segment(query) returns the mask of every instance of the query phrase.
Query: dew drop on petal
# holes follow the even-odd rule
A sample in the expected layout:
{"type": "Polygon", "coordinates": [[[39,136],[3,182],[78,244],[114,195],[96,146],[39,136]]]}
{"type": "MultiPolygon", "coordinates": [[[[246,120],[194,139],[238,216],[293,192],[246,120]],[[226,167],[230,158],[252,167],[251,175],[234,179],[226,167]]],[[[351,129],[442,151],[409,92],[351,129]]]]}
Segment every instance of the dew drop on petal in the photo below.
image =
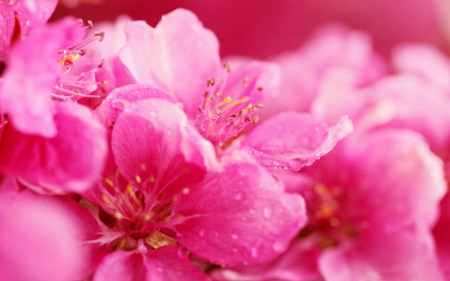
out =
{"type": "Polygon", "coordinates": [[[287,245],[286,244],[284,241],[276,241],[273,245],[273,250],[278,253],[283,251],[285,250],[287,245]]]}
{"type": "Polygon", "coordinates": [[[273,208],[271,207],[265,207],[263,210],[263,214],[266,219],[270,219],[272,215],[273,211],[273,208]]]}
{"type": "Polygon", "coordinates": [[[258,258],[259,254],[258,248],[257,247],[253,247],[251,250],[251,256],[254,258],[258,258]]]}

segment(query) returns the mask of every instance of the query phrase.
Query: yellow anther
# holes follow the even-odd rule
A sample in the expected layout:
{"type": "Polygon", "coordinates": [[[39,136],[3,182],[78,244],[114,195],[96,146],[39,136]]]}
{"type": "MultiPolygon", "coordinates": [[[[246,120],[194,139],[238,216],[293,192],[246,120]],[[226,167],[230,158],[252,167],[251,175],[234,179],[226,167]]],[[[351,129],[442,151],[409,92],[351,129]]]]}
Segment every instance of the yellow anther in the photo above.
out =
{"type": "Polygon", "coordinates": [[[223,101],[218,104],[217,103],[217,107],[221,106],[230,102],[231,102],[231,97],[229,96],[227,96],[223,101]]]}
{"type": "Polygon", "coordinates": [[[183,194],[187,195],[190,191],[190,189],[188,188],[184,188],[182,192],[183,192],[183,194]]]}
{"type": "Polygon", "coordinates": [[[72,54],[74,55],[69,55],[61,60],[60,63],[60,65],[64,65],[65,63],[65,62],[78,59],[80,57],[79,54],[72,54]]]}
{"type": "Polygon", "coordinates": [[[140,176],[136,176],[135,178],[137,183],[140,184],[141,183],[141,179],[140,176]]]}
{"type": "Polygon", "coordinates": [[[116,208],[115,206],[109,198],[104,194],[102,194],[102,197],[103,201],[112,207],[116,208]]]}
{"type": "Polygon", "coordinates": [[[104,180],[106,184],[107,184],[112,187],[114,186],[113,182],[108,178],[105,178],[104,180]]]}
{"type": "Polygon", "coordinates": [[[130,194],[137,204],[139,204],[140,203],[132,187],[133,187],[132,183],[128,183],[127,188],[127,192],[130,194]]]}
{"type": "Polygon", "coordinates": [[[121,219],[125,217],[118,211],[115,212],[115,216],[117,219],[121,219]]]}
{"type": "Polygon", "coordinates": [[[145,214],[144,219],[144,220],[148,221],[156,214],[152,211],[149,213],[145,214]]]}
{"type": "Polygon", "coordinates": [[[146,169],[146,165],[142,164],[140,164],[140,166],[141,170],[145,171],[146,169]]]}
{"type": "Polygon", "coordinates": [[[223,108],[223,110],[226,110],[242,103],[244,103],[248,101],[250,99],[247,97],[245,97],[241,99],[235,101],[223,108]]]}
{"type": "Polygon", "coordinates": [[[152,175],[150,175],[149,180],[152,184],[153,183],[155,182],[155,177],[152,175]]]}

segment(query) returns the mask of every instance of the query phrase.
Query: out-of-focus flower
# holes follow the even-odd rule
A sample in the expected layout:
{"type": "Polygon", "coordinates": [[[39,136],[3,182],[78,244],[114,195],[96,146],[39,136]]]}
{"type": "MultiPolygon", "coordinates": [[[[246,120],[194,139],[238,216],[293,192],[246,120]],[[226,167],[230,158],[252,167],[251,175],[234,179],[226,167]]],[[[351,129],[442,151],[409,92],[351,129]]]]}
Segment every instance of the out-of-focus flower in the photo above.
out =
{"type": "Polygon", "coordinates": [[[80,280],[89,276],[105,251],[100,247],[89,243],[89,241],[96,239],[100,230],[96,222],[85,208],[70,198],[55,196],[39,195],[27,190],[18,191],[17,183],[10,177],[2,177],[0,185],[0,226],[2,230],[0,236],[0,279],[5,280],[80,280]]]}
{"type": "Polygon", "coordinates": [[[182,247],[213,264],[230,265],[241,263],[255,263],[269,260],[282,252],[295,234],[305,222],[303,201],[299,195],[288,195],[269,173],[257,165],[245,153],[222,158],[221,170],[217,170],[218,165],[212,144],[200,136],[194,127],[190,124],[184,112],[164,94],[154,89],[153,94],[147,86],[147,99],[132,102],[116,99],[114,103],[123,105],[119,112],[104,108],[108,103],[99,107],[103,112],[102,117],[108,112],[112,115],[105,119],[113,120],[111,143],[112,150],[103,181],[84,196],[99,206],[99,218],[104,225],[103,235],[97,242],[109,245],[112,254],[106,256],[94,276],[94,280],[105,280],[113,277],[121,280],[131,273],[134,277],[179,280],[183,275],[183,279],[201,280],[207,277],[190,263],[182,247]],[[111,276],[111,272],[117,272],[117,276],[111,276]]]}
{"type": "Polygon", "coordinates": [[[0,79],[0,113],[2,117],[2,133],[0,143],[0,168],[2,172],[17,176],[22,183],[38,192],[62,194],[85,191],[95,180],[102,169],[106,153],[105,131],[87,109],[71,100],[95,90],[96,83],[92,74],[96,67],[88,62],[75,66],[75,61],[86,53],[82,46],[91,40],[95,40],[97,36],[85,39],[83,28],[72,19],[66,19],[51,25],[36,26],[26,39],[16,43],[10,50],[6,64],[6,69],[0,79]]]}
{"type": "Polygon", "coordinates": [[[217,271],[218,279],[241,280],[245,279],[268,280],[280,278],[284,280],[310,280],[314,278],[323,278],[327,280],[374,280],[378,279],[395,280],[441,280],[441,276],[430,229],[438,215],[438,204],[446,190],[441,161],[431,153],[422,138],[413,132],[398,130],[382,130],[347,139],[311,166],[303,168],[301,173],[284,177],[289,191],[301,193],[307,202],[308,218],[308,225],[304,228],[285,254],[271,263],[254,267],[239,267],[217,271]]]}
{"type": "Polygon", "coordinates": [[[27,1],[23,0],[6,0],[0,2],[0,62],[3,62],[7,58],[11,43],[12,43],[28,36],[30,29],[43,24],[50,18],[58,2],[57,0],[31,0],[27,1]]]}
{"type": "Polygon", "coordinates": [[[277,1],[269,1],[262,3],[258,0],[253,0],[242,2],[234,2],[222,0],[212,2],[207,0],[190,1],[186,0],[170,1],[162,3],[157,1],[139,0],[131,1],[117,0],[110,0],[94,5],[80,2],[79,6],[73,9],[68,9],[61,5],[56,12],[57,16],[72,14],[79,17],[83,16],[92,20],[109,20],[121,14],[126,14],[136,19],[143,19],[152,25],[156,24],[161,16],[179,7],[183,7],[196,13],[205,25],[216,33],[221,43],[222,55],[243,55],[255,57],[262,59],[284,51],[296,49],[317,27],[326,22],[341,22],[358,29],[368,31],[374,39],[375,48],[385,55],[399,42],[416,41],[432,43],[448,49],[448,44],[445,40],[447,36],[448,24],[447,5],[445,0],[420,0],[416,1],[402,0],[393,1],[387,0],[369,0],[362,2],[358,0],[277,1]]]}

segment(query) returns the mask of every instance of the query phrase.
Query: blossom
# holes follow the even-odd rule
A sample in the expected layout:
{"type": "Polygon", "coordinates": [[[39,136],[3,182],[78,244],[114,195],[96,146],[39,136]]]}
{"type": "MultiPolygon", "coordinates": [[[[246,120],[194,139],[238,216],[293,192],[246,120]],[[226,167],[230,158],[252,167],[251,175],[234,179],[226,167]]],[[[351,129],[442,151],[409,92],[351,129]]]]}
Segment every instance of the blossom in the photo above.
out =
{"type": "MultiPolygon", "coordinates": [[[[72,19],[66,19],[49,25],[35,27],[28,37],[12,46],[6,65],[6,69],[0,82],[0,108],[3,122],[0,144],[0,168],[2,172],[17,176],[21,182],[37,192],[48,193],[72,193],[86,190],[96,178],[102,169],[106,151],[105,131],[93,117],[90,111],[82,106],[71,101],[74,95],[83,95],[82,91],[94,90],[97,84],[89,73],[95,70],[88,63],[76,68],[73,62],[86,52],[81,48],[85,42],[83,29],[72,19]],[[82,73],[76,72],[82,69],[82,73]]],[[[91,40],[97,36],[85,40],[91,40]]]]}
{"type": "MultiPolygon", "coordinates": [[[[233,70],[229,64],[220,67],[217,40],[212,32],[204,28],[194,14],[182,9],[178,9],[164,17],[155,29],[142,22],[130,22],[125,28],[127,42],[121,51],[120,58],[135,79],[137,83],[148,84],[170,95],[177,101],[183,104],[183,108],[187,115],[194,123],[201,134],[215,145],[218,154],[228,147],[234,147],[233,140],[241,136],[245,138],[246,132],[252,129],[259,120],[258,113],[265,106],[261,103],[274,94],[279,80],[277,67],[273,64],[260,62],[250,62],[233,70]]],[[[272,135],[271,147],[260,150],[255,146],[249,149],[258,161],[265,166],[277,166],[298,169],[309,164],[330,150],[337,142],[351,131],[351,123],[344,117],[331,129],[313,117],[298,116],[295,112],[289,115],[289,128],[293,130],[294,137],[290,139],[280,134],[272,135]],[[302,127],[314,127],[315,124],[317,129],[305,133],[302,127]],[[315,140],[307,143],[298,141],[303,137],[315,140]]],[[[247,138],[266,138],[264,130],[275,131],[276,127],[286,125],[286,117],[279,116],[264,125],[265,129],[253,130],[247,138]]],[[[244,146],[253,142],[244,140],[244,146]]]]}
{"type": "Polygon", "coordinates": [[[97,242],[108,245],[113,253],[105,257],[94,275],[94,281],[111,277],[111,269],[118,274],[115,278],[124,279],[123,275],[132,272],[136,278],[161,278],[162,274],[167,278],[179,279],[181,275],[190,272],[192,280],[203,280],[206,276],[191,264],[183,248],[212,263],[226,265],[266,261],[282,252],[292,237],[304,223],[304,203],[300,196],[287,194],[271,175],[245,154],[240,153],[222,159],[222,164],[218,163],[211,143],[201,137],[195,128],[189,123],[186,115],[168,96],[148,86],[128,86],[136,91],[144,89],[147,98],[131,102],[117,98],[113,104],[106,101],[98,110],[104,112],[100,115],[111,121],[111,153],[102,181],[83,195],[89,200],[99,206],[99,218],[103,225],[103,235],[97,242]]]}
{"type": "Polygon", "coordinates": [[[430,229],[438,215],[438,204],[445,192],[446,185],[443,179],[442,162],[430,152],[422,137],[415,133],[408,131],[386,129],[346,139],[328,154],[310,166],[303,168],[300,174],[278,175],[286,182],[288,191],[302,193],[307,203],[308,223],[288,249],[281,257],[268,264],[247,268],[242,266],[230,269],[219,270],[215,274],[231,280],[254,279],[265,279],[309,280],[322,277],[326,280],[366,280],[377,279],[400,280],[422,280],[430,278],[434,280],[442,280],[430,229]]]}

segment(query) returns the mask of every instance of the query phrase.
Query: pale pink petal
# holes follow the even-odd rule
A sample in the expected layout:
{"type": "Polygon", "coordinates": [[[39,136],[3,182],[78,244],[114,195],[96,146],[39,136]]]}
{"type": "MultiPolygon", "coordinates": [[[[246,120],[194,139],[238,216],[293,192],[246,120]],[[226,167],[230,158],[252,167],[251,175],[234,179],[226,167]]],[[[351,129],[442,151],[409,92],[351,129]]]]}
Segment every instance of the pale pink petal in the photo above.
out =
{"type": "Polygon", "coordinates": [[[432,153],[422,137],[414,132],[405,130],[391,130],[385,129],[368,134],[363,138],[350,138],[345,144],[345,152],[348,161],[360,179],[360,184],[356,183],[354,193],[363,190],[365,195],[356,204],[360,214],[367,213],[367,218],[377,231],[392,232],[399,228],[412,223],[417,223],[428,226],[432,226],[437,218],[439,203],[447,190],[447,186],[444,177],[442,161],[432,153]],[[370,188],[364,189],[365,185],[370,185],[370,188]]]}
{"type": "Polygon", "coordinates": [[[59,78],[62,72],[62,68],[57,61],[57,53],[67,47],[81,40],[84,36],[84,32],[80,26],[76,24],[73,18],[68,18],[50,25],[36,28],[33,33],[27,39],[17,43],[11,51],[10,58],[7,62],[6,70],[3,76],[4,80],[0,88],[0,101],[14,126],[21,132],[31,134],[38,134],[45,137],[54,137],[56,134],[56,126],[53,120],[53,115],[55,111],[53,103],[50,99],[53,87],[57,84],[59,78]]]}
{"type": "Polygon", "coordinates": [[[359,242],[351,245],[343,245],[339,248],[329,249],[323,252],[319,260],[320,271],[326,280],[336,281],[395,280],[443,280],[434,251],[433,241],[428,233],[413,226],[409,227],[390,235],[381,235],[377,233],[369,237],[362,237],[359,242]]]}
{"type": "Polygon", "coordinates": [[[195,117],[198,101],[205,89],[207,80],[211,78],[216,78],[220,70],[219,47],[215,35],[209,30],[205,29],[193,13],[183,9],[178,9],[164,16],[155,29],[142,22],[134,22],[127,24],[125,29],[127,36],[127,43],[120,53],[120,57],[138,83],[149,84],[172,96],[178,101],[183,103],[188,116],[195,117]]]}
{"type": "Polygon", "coordinates": [[[250,163],[236,163],[228,165],[222,173],[211,174],[202,182],[184,189],[175,203],[173,208],[174,220],[182,220],[173,227],[177,233],[177,241],[200,257],[222,265],[231,265],[241,263],[256,263],[271,260],[284,251],[293,237],[306,222],[304,202],[300,196],[287,194],[275,179],[262,168],[250,163]]]}
{"type": "Polygon", "coordinates": [[[106,140],[105,131],[101,125],[93,119],[91,112],[85,107],[70,102],[64,103],[54,103],[55,111],[54,120],[58,134],[50,139],[34,135],[26,135],[16,130],[11,126],[7,126],[3,132],[0,147],[0,165],[1,169],[17,176],[31,188],[38,192],[61,193],[67,193],[82,192],[88,189],[102,171],[106,154],[106,140]]]}
{"type": "Polygon", "coordinates": [[[450,82],[448,78],[450,74],[450,59],[447,57],[436,48],[431,45],[421,44],[417,43],[415,44],[403,44],[398,46],[393,50],[392,57],[392,63],[395,70],[401,72],[408,72],[416,74],[426,79],[447,91],[450,91],[450,82]]]}
{"type": "Polygon", "coordinates": [[[88,242],[97,238],[100,230],[96,222],[86,209],[72,199],[55,196],[38,195],[26,190],[18,194],[6,197],[3,193],[0,202],[0,227],[2,231],[0,235],[0,280],[80,280],[89,276],[104,253],[104,249],[88,242]]]}
{"type": "Polygon", "coordinates": [[[169,101],[173,101],[173,98],[151,86],[147,85],[137,84],[133,84],[114,89],[99,106],[95,109],[94,114],[101,123],[106,127],[113,126],[116,120],[127,104],[141,100],[152,98],[158,98],[163,99],[169,101]]]}
{"type": "Polygon", "coordinates": [[[284,112],[276,115],[260,125],[247,135],[242,144],[245,150],[248,152],[263,165],[269,167],[285,167],[297,170],[304,166],[309,165],[330,151],[336,144],[339,140],[343,138],[352,131],[352,125],[347,117],[342,117],[339,123],[330,128],[323,122],[311,115],[292,112],[284,112]]]}
{"type": "Polygon", "coordinates": [[[231,268],[214,270],[212,273],[214,280],[234,280],[238,281],[243,280],[273,280],[300,281],[321,280],[318,271],[317,261],[319,253],[319,249],[313,244],[310,244],[302,242],[292,243],[284,253],[270,263],[244,266],[235,266],[231,268]]]}
{"type": "Polygon", "coordinates": [[[151,178],[157,183],[158,193],[163,191],[169,194],[178,192],[188,183],[194,183],[202,180],[210,164],[216,162],[214,150],[211,144],[200,136],[194,128],[186,128],[191,126],[188,122],[185,114],[176,104],[160,99],[149,99],[130,104],[116,121],[112,134],[112,148],[118,168],[124,177],[129,181],[136,181],[137,175],[144,182],[151,178]]]}
{"type": "Polygon", "coordinates": [[[187,280],[185,281],[209,280],[209,278],[197,267],[190,263],[186,253],[176,247],[170,246],[165,246],[145,254],[120,251],[107,255],[99,266],[94,276],[94,281],[149,281],[172,281],[187,280]]]}

